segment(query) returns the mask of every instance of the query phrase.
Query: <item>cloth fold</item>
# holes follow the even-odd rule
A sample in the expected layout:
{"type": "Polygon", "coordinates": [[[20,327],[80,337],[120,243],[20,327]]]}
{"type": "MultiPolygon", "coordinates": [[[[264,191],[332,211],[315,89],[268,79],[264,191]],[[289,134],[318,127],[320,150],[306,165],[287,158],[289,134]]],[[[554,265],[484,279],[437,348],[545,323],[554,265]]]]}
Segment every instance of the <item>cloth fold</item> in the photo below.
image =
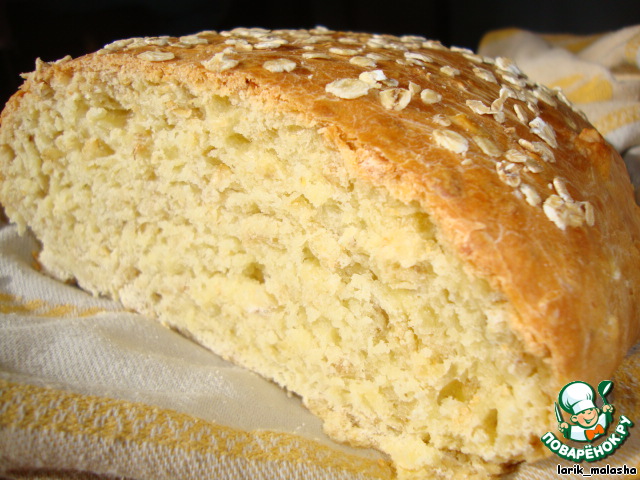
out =
{"type": "MultiPolygon", "coordinates": [[[[0,225],[0,478],[65,480],[134,479],[392,479],[395,475],[387,458],[375,451],[337,444],[324,435],[320,421],[305,409],[299,400],[270,382],[229,363],[156,322],[127,311],[115,302],[91,296],[74,287],[57,282],[40,272],[33,256],[39,247],[31,236],[19,236],[16,227],[0,225]]],[[[640,26],[609,34],[585,37],[538,35],[518,29],[489,33],[480,48],[484,55],[514,57],[521,68],[539,82],[562,89],[624,155],[633,177],[640,180],[640,26]]],[[[615,411],[640,422],[640,348],[631,352],[613,379],[615,411]]],[[[546,460],[521,467],[509,476],[514,480],[544,480],[557,477],[558,464],[569,468],[574,463],[552,456],[546,460]]],[[[610,459],[594,464],[640,468],[640,432],[635,432],[610,459]]]]}

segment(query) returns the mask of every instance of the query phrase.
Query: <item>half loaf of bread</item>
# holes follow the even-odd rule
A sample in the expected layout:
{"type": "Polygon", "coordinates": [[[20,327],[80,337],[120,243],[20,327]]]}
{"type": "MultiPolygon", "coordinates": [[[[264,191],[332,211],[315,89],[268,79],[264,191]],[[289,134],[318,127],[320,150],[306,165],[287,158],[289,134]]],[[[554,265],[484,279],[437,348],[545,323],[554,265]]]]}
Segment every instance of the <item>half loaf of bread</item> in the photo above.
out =
{"type": "Polygon", "coordinates": [[[336,32],[325,29],[272,31],[241,28],[228,32],[121,40],[85,57],[38,63],[2,113],[0,136],[0,200],[12,222],[32,230],[43,245],[39,261],[58,279],[74,279],[87,291],[111,297],[182,332],[226,358],[255,371],[299,395],[337,440],[380,449],[391,457],[401,478],[483,478],[544,454],[540,435],[557,427],[553,412],[554,397],[565,383],[576,380],[596,382],[609,376],[639,335],[640,215],[622,159],[560,93],[532,83],[508,59],[489,59],[419,37],[336,32]]]}

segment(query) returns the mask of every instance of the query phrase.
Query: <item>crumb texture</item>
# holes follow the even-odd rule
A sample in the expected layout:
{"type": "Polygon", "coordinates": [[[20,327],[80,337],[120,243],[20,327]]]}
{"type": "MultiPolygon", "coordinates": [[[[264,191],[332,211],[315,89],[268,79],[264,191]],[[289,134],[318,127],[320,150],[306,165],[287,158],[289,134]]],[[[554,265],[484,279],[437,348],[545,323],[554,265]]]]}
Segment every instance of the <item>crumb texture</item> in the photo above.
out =
{"type": "Polygon", "coordinates": [[[549,373],[534,361],[525,363],[522,347],[506,325],[509,313],[502,298],[483,281],[467,275],[459,261],[440,244],[428,214],[415,205],[395,201],[381,188],[353,179],[337,151],[315,130],[289,117],[269,115],[244,102],[217,95],[195,99],[184,86],[169,83],[152,89],[133,84],[125,92],[117,84],[94,75],[73,78],[40,96],[24,100],[21,122],[14,125],[13,142],[2,147],[5,180],[2,197],[15,220],[30,226],[44,243],[40,261],[59,278],[76,278],[85,289],[111,296],[182,331],[226,357],[255,370],[301,395],[309,407],[325,419],[328,431],[338,439],[383,449],[402,467],[470,465],[504,461],[503,451],[523,458],[531,453],[526,432],[547,419],[546,397],[536,398],[536,385],[549,373]],[[511,405],[528,404],[516,414],[511,405]]]}

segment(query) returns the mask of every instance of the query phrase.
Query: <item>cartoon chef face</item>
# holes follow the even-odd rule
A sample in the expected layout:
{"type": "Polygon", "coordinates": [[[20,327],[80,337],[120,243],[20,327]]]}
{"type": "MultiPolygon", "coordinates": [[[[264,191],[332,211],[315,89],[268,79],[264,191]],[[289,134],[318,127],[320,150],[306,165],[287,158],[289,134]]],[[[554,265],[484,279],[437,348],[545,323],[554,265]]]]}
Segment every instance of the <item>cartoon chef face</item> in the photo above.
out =
{"type": "Polygon", "coordinates": [[[592,387],[588,383],[577,381],[567,384],[561,391],[559,395],[559,403],[565,411],[571,414],[571,421],[585,428],[589,428],[597,424],[599,418],[600,410],[594,403],[595,393],[592,387]]]}
{"type": "Polygon", "coordinates": [[[577,414],[575,414],[570,417],[572,422],[577,424],[585,428],[590,428],[594,426],[598,423],[600,413],[600,409],[596,407],[597,408],[589,408],[577,414]]]}

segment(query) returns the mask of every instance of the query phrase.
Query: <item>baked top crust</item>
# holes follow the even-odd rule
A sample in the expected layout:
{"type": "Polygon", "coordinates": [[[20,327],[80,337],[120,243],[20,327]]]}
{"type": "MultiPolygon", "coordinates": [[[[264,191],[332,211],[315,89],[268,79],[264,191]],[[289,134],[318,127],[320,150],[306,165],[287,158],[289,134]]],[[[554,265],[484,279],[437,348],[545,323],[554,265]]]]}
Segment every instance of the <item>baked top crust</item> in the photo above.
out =
{"type": "Polygon", "coordinates": [[[440,240],[462,258],[472,272],[488,281],[516,311],[511,324],[532,354],[548,360],[559,386],[575,379],[593,383],[609,376],[640,335],[640,313],[637,301],[640,276],[640,214],[623,161],[579,112],[575,111],[561,94],[529,81],[509,59],[486,59],[464,49],[449,49],[423,38],[329,31],[325,29],[272,31],[240,28],[227,33],[205,32],[188,36],[121,40],[93,54],[73,60],[66,58],[52,64],[41,63],[16,96],[7,104],[2,122],[19,106],[20,96],[31,89],[44,88],[53,77],[96,72],[117,76],[124,86],[141,78],[152,84],[174,82],[187,85],[194,95],[220,94],[237,95],[270,110],[299,116],[306,124],[316,127],[341,151],[350,168],[360,179],[385,188],[397,199],[420,204],[439,228],[440,240]]]}

